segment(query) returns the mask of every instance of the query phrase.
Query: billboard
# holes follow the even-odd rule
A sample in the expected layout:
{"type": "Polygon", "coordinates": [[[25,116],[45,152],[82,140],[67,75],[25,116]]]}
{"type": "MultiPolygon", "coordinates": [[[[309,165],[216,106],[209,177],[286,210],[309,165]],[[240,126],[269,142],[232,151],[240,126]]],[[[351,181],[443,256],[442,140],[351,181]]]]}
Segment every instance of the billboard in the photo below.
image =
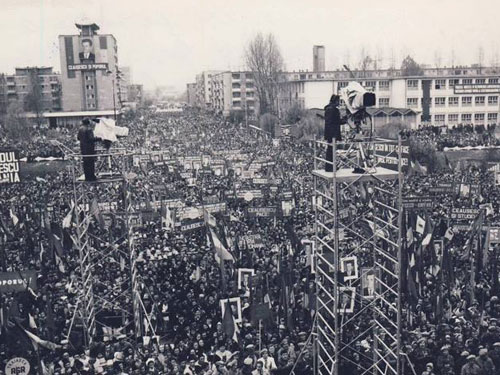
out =
{"type": "Polygon", "coordinates": [[[17,183],[21,182],[20,177],[20,164],[19,162],[18,151],[8,150],[0,150],[0,184],[6,184],[17,183]]]}
{"type": "MultiPolygon", "coordinates": [[[[393,170],[398,170],[398,141],[387,141],[382,143],[375,143],[375,151],[374,155],[378,166],[386,168],[393,170]]],[[[407,140],[401,142],[401,156],[402,170],[407,172],[409,164],[409,141],[407,140]]]]}

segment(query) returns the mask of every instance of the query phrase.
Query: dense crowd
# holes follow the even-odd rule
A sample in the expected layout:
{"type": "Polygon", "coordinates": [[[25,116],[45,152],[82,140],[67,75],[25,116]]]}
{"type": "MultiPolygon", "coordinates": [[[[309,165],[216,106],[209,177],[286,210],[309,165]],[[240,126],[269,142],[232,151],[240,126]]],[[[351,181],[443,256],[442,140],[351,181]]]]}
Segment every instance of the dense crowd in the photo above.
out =
{"type": "MultiPolygon", "coordinates": [[[[76,313],[82,287],[80,256],[74,242],[75,221],[62,223],[74,209],[73,177],[69,169],[62,169],[44,178],[28,178],[19,184],[5,185],[0,189],[1,215],[1,271],[37,270],[37,288],[1,295],[2,327],[0,350],[0,375],[8,359],[21,355],[44,374],[290,374],[313,374],[313,348],[311,337],[315,307],[310,258],[301,240],[314,238],[314,213],[312,203],[312,147],[284,137],[277,142],[209,114],[188,111],[177,116],[144,112],[120,125],[130,128],[130,135],[120,141],[118,146],[144,154],[161,150],[164,159],[175,163],[133,162],[132,170],[138,177],[131,188],[134,202],[143,203],[146,213],[133,232],[141,306],[142,336],[129,340],[134,327],[126,317],[134,305],[125,292],[131,288],[130,274],[122,259],[129,246],[115,212],[102,212],[111,222],[99,223],[98,214],[89,227],[95,237],[107,237],[117,250],[96,262],[92,272],[97,321],[94,343],[86,350],[81,319],[76,313]],[[188,232],[180,226],[208,219],[205,209],[198,218],[181,217],[182,209],[169,208],[166,221],[164,204],[152,206],[155,201],[181,201],[184,209],[224,202],[225,209],[212,213],[215,222],[188,232]],[[231,338],[220,303],[238,296],[241,302],[241,322],[231,338]],[[248,207],[282,207],[283,202],[292,202],[293,212],[256,218],[248,214],[248,207]],[[230,252],[232,261],[214,258],[214,234],[230,252]],[[253,164],[259,165],[253,177],[275,182],[261,187],[245,175],[253,164]],[[238,269],[253,269],[254,275],[249,283],[238,283],[238,269]],[[187,165],[190,157],[206,155],[206,166],[187,165]],[[262,196],[244,199],[238,192],[261,191],[262,196]],[[224,159],[222,170],[210,169],[210,161],[224,159]],[[34,346],[25,329],[44,341],[34,346]],[[257,244],[249,243],[249,234],[259,239],[257,244]],[[112,305],[104,296],[114,295],[112,305]]],[[[442,183],[477,185],[479,194],[447,193],[438,196],[431,212],[419,212],[427,221],[427,232],[444,241],[447,259],[436,272],[436,259],[430,246],[422,246],[423,235],[415,234],[414,250],[418,248],[418,265],[412,271],[418,285],[417,289],[404,288],[402,350],[406,353],[417,374],[496,374],[500,366],[500,330],[496,323],[500,313],[497,262],[498,252],[487,249],[485,260],[471,282],[470,244],[475,241],[470,230],[447,232],[453,226],[449,218],[450,207],[474,207],[491,202],[491,208],[478,225],[500,225],[500,192],[488,172],[472,165],[466,170],[435,175],[413,174],[406,179],[404,195],[423,196],[434,194],[430,188],[442,183]]],[[[414,134],[442,147],[496,143],[493,138],[461,129],[438,135],[434,130],[420,130],[414,134]]],[[[121,182],[88,184],[89,193],[98,203],[115,202],[119,208],[124,205],[121,182]]],[[[373,346],[369,334],[356,341],[351,359],[361,365],[373,346]]],[[[32,155],[53,155],[46,137],[40,135],[29,145],[18,145],[32,155]]],[[[60,129],[56,137],[70,148],[77,149],[76,133],[60,129]]],[[[353,240],[345,242],[362,263],[369,254],[353,240]]],[[[357,210],[365,210],[370,200],[353,198],[357,210]]],[[[347,371],[353,374],[361,373],[361,367],[350,364],[347,371]]]]}

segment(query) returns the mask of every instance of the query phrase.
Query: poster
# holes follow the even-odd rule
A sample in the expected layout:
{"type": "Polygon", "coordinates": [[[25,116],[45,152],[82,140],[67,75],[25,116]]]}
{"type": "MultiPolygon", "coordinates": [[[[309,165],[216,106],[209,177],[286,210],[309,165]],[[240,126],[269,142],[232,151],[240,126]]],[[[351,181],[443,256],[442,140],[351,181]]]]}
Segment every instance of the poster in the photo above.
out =
{"type": "Polygon", "coordinates": [[[6,184],[17,183],[21,182],[20,175],[20,164],[18,155],[18,151],[12,150],[9,151],[5,150],[0,150],[0,184],[6,184]]]}
{"type": "Polygon", "coordinates": [[[380,268],[375,268],[366,267],[361,269],[361,275],[362,273],[361,281],[361,285],[362,297],[369,299],[373,299],[380,291],[380,285],[378,281],[380,278],[380,268]]]}
{"type": "Polygon", "coordinates": [[[28,285],[31,289],[36,290],[37,288],[37,272],[34,270],[27,270],[29,271],[11,272],[0,272],[0,293],[14,292],[25,291],[28,285]]]}
{"type": "Polygon", "coordinates": [[[355,295],[355,288],[353,287],[340,287],[339,290],[339,303],[338,310],[339,308],[339,313],[353,313],[354,311],[355,295]]]}
{"type": "Polygon", "coordinates": [[[351,256],[349,257],[345,257],[340,259],[341,271],[343,273],[344,277],[344,281],[354,280],[358,278],[358,266],[357,257],[355,256],[351,256]]]}
{"type": "Polygon", "coordinates": [[[234,297],[226,299],[220,300],[221,312],[222,319],[224,316],[225,310],[227,307],[229,302],[229,305],[232,310],[232,315],[234,320],[237,324],[242,322],[242,314],[241,301],[240,297],[234,297]]]}
{"type": "Polygon", "coordinates": [[[249,295],[250,291],[250,278],[255,275],[255,271],[254,269],[246,268],[240,268],[238,269],[237,280],[237,286],[238,290],[244,290],[246,291],[245,295],[249,295]]]}

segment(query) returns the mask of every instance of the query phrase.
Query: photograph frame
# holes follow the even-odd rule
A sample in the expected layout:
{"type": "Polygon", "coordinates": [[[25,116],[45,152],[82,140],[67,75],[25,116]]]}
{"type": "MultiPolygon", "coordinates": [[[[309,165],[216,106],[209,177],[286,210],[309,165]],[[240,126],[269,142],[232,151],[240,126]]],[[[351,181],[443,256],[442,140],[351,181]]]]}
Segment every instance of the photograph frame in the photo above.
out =
{"type": "Polygon", "coordinates": [[[224,316],[225,311],[228,301],[232,308],[232,306],[236,306],[237,315],[233,314],[233,316],[235,323],[242,323],[242,311],[241,298],[239,297],[230,297],[228,300],[228,298],[220,300],[221,313],[222,319],[224,316]]]}
{"type": "Polygon", "coordinates": [[[342,273],[344,277],[344,281],[355,280],[359,277],[358,262],[357,256],[348,256],[350,257],[345,257],[340,259],[340,268],[342,273]],[[353,264],[353,268],[354,272],[352,275],[346,275],[347,269],[349,264],[353,264]]]}
{"type": "Polygon", "coordinates": [[[354,313],[354,309],[356,293],[356,288],[354,287],[340,287],[339,290],[339,301],[343,301],[342,300],[343,295],[349,295],[349,301],[348,306],[346,303],[345,307],[342,307],[342,302],[341,303],[337,308],[338,308],[338,312],[342,314],[347,314],[354,313]]]}
{"type": "MultiPolygon", "coordinates": [[[[242,283],[244,280],[244,278],[245,274],[249,274],[251,278],[252,277],[255,276],[255,269],[251,268],[238,268],[237,279],[237,286],[238,290],[244,289],[241,287],[243,286],[242,283]]],[[[246,285],[245,288],[247,288],[246,285]]],[[[249,292],[249,290],[246,291],[249,292]]]]}
{"type": "Polygon", "coordinates": [[[373,300],[378,293],[380,293],[380,283],[376,280],[380,279],[381,273],[380,268],[376,267],[361,267],[361,291],[360,295],[365,299],[369,300],[373,300]],[[374,275],[375,279],[374,280],[373,294],[369,294],[367,285],[368,283],[368,276],[374,275]]]}

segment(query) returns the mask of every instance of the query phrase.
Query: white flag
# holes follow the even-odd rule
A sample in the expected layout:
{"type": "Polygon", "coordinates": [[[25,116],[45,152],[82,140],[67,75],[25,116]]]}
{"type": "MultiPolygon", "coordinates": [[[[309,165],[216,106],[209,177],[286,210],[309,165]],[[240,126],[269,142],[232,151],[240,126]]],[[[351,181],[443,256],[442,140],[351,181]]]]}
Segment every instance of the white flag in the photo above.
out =
{"type": "Polygon", "coordinates": [[[14,226],[16,226],[18,224],[19,220],[17,216],[16,216],[12,210],[11,208],[9,211],[9,213],[11,218],[14,226]]]}
{"type": "Polygon", "coordinates": [[[419,216],[417,216],[416,228],[416,232],[422,235],[423,235],[425,228],[425,220],[419,216]]]}

